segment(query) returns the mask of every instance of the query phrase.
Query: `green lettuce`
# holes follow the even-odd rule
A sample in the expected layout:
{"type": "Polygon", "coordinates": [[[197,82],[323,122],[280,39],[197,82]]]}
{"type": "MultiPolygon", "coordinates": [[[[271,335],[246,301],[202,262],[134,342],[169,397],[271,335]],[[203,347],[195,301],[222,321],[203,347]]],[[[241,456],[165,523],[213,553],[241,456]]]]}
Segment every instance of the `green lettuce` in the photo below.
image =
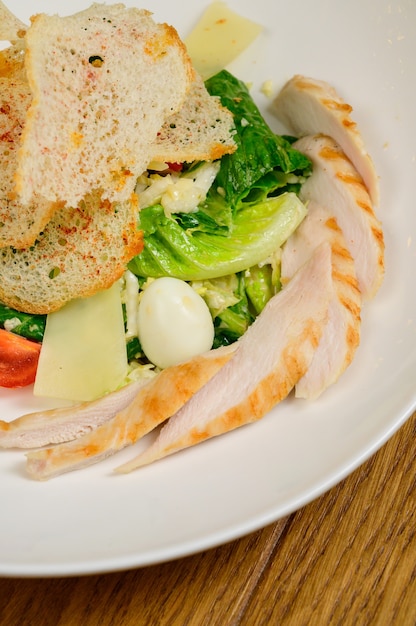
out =
{"type": "Polygon", "coordinates": [[[201,280],[238,272],[260,263],[279,248],[297,227],[307,212],[296,195],[302,183],[311,172],[311,161],[294,149],[290,138],[277,136],[268,126],[251,97],[245,84],[225,70],[206,81],[208,92],[219,97],[234,116],[236,151],[221,158],[219,172],[207,196],[195,212],[166,215],[159,204],[140,210],[140,226],[144,234],[144,250],[129,263],[129,269],[139,277],[152,277],[170,276],[186,280],[201,280]]]}
{"type": "Polygon", "coordinates": [[[39,315],[24,313],[16,310],[0,303],[0,327],[3,327],[12,321],[11,329],[14,333],[35,341],[41,342],[43,338],[46,322],[46,315],[39,315]]]}
{"type": "Polygon", "coordinates": [[[205,82],[206,88],[211,95],[219,96],[223,105],[230,110],[234,117],[235,131],[234,138],[238,148],[233,154],[222,157],[220,170],[215,183],[225,191],[225,199],[235,208],[242,199],[260,197],[278,191],[299,191],[302,180],[311,173],[312,164],[308,158],[292,147],[292,139],[276,135],[267,124],[253,100],[245,83],[239,80],[227,71],[223,70],[205,82]]]}
{"type": "Polygon", "coordinates": [[[306,208],[294,193],[290,192],[245,206],[236,213],[230,231],[206,229],[206,222],[199,223],[193,213],[194,224],[187,227],[183,226],[183,218],[176,215],[167,218],[161,205],[144,208],[140,213],[141,225],[144,231],[145,246],[142,252],[129,263],[129,269],[137,275],[153,277],[172,276],[186,281],[199,280],[221,276],[241,271],[259,263],[275,252],[295,230],[306,215],[306,208]]]}

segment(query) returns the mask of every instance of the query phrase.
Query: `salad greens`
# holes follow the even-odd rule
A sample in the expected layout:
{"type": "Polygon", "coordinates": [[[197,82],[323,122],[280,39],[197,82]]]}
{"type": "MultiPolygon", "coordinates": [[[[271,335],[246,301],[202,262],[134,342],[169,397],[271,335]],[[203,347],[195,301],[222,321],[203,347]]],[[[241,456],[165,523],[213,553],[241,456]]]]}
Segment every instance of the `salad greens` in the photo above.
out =
{"type": "Polygon", "coordinates": [[[8,329],[14,333],[35,341],[42,341],[44,333],[46,321],[46,315],[35,315],[21,312],[6,306],[0,303],[0,327],[8,329]]]}
{"type": "Polygon", "coordinates": [[[311,162],[307,157],[291,147],[292,139],[277,135],[270,129],[253,100],[246,85],[227,71],[223,70],[205,82],[209,94],[221,97],[221,104],[233,113],[236,132],[234,138],[238,148],[233,154],[224,156],[221,160],[221,166],[215,184],[225,191],[225,199],[233,209],[237,209],[243,199],[261,200],[272,194],[288,191],[298,192],[303,178],[311,173],[311,162]]]}
{"type": "MultiPolygon", "coordinates": [[[[222,103],[234,116],[236,151],[221,158],[219,171],[204,200],[190,213],[167,213],[159,202],[140,211],[140,227],[144,233],[144,250],[128,264],[130,271],[140,277],[153,277],[170,276],[191,282],[205,299],[214,319],[216,335],[214,346],[232,342],[242,335],[268,301],[280,288],[278,250],[306,216],[306,209],[297,196],[303,182],[311,173],[311,161],[292,147],[293,138],[276,135],[268,126],[254,102],[245,84],[224,69],[205,82],[209,94],[220,97],[222,103]],[[221,299],[229,304],[218,309],[218,303],[221,299]]],[[[183,175],[188,177],[199,164],[193,164],[184,169],[183,175]]]]}
{"type": "Polygon", "coordinates": [[[234,215],[230,226],[226,227],[222,219],[222,214],[229,206],[215,190],[207,199],[211,217],[218,206],[219,223],[217,228],[208,218],[203,206],[195,213],[166,216],[162,205],[157,205],[143,209],[140,213],[140,222],[145,234],[144,238],[145,244],[143,252],[129,263],[129,269],[137,275],[151,277],[169,276],[188,281],[213,278],[244,270],[264,260],[283,244],[300,223],[306,214],[306,209],[294,193],[290,193],[264,199],[259,202],[244,203],[234,215]]]}
{"type": "Polygon", "coordinates": [[[130,262],[129,268],[135,275],[157,277],[168,275],[186,280],[198,280],[243,270],[262,261],[282,244],[298,225],[305,215],[305,209],[296,195],[303,181],[311,172],[311,161],[292,147],[290,140],[275,135],[265,122],[244,84],[225,70],[206,81],[208,92],[221,97],[222,104],[230,109],[234,116],[236,152],[222,157],[218,174],[205,199],[195,212],[167,215],[160,203],[140,210],[140,226],[144,232],[145,247],[142,253],[130,262]]]}
{"type": "Polygon", "coordinates": [[[210,309],[214,319],[214,328],[215,334],[213,348],[232,343],[245,333],[248,327],[255,320],[255,315],[251,309],[247,291],[246,279],[244,271],[226,278],[228,283],[224,286],[224,282],[221,278],[211,283],[213,290],[204,297],[210,309]],[[221,286],[223,299],[228,285],[228,298],[234,296],[235,302],[217,309],[218,305],[219,286],[219,282],[221,286]]]}
{"type": "MultiPolygon", "coordinates": [[[[233,342],[244,333],[269,300],[279,289],[280,248],[306,215],[306,209],[297,196],[304,179],[311,174],[312,165],[309,159],[292,147],[294,137],[278,136],[270,129],[253,100],[246,85],[225,70],[206,80],[205,84],[209,93],[220,98],[223,105],[229,109],[234,116],[236,151],[221,158],[214,182],[196,208],[190,212],[171,212],[166,210],[159,201],[142,209],[139,215],[139,226],[144,232],[144,250],[129,263],[128,268],[136,276],[141,290],[148,279],[164,276],[176,277],[190,282],[193,287],[207,302],[214,320],[215,332],[214,347],[233,342]]],[[[0,305],[0,325],[28,338],[42,341],[47,316],[21,313],[0,305]]],[[[204,163],[185,164],[179,176],[196,180],[204,163]]],[[[129,361],[141,356],[140,341],[135,337],[126,341],[129,361]]]]}

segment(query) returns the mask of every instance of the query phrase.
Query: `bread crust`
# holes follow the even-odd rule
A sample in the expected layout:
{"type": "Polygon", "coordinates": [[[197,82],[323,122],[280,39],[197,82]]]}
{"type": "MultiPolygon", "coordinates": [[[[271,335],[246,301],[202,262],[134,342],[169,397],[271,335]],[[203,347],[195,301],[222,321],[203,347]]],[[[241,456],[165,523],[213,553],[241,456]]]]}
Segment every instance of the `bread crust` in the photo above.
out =
{"type": "Polygon", "coordinates": [[[11,246],[18,248],[30,246],[35,240],[37,235],[45,226],[59,205],[55,203],[51,203],[39,198],[34,198],[27,206],[23,206],[16,195],[14,178],[16,170],[21,136],[25,121],[27,111],[31,102],[31,93],[18,59],[15,61],[14,55],[5,53],[3,57],[4,63],[4,75],[0,77],[0,225],[0,247],[11,246]]]}
{"type": "Polygon", "coordinates": [[[234,119],[232,114],[229,110],[222,106],[219,98],[209,94],[201,77],[196,75],[186,99],[180,110],[168,118],[161,128],[152,146],[152,160],[157,161],[178,163],[198,161],[209,161],[216,160],[227,154],[233,153],[237,147],[233,137],[235,130],[234,119]]]}
{"type": "Polygon", "coordinates": [[[137,229],[137,197],[133,195],[131,199],[122,203],[112,203],[93,193],[75,208],[63,208],[58,210],[31,247],[19,250],[9,247],[0,249],[0,268],[2,279],[0,283],[0,302],[18,310],[35,314],[47,314],[60,308],[73,298],[86,297],[109,287],[121,277],[129,260],[143,249],[143,233],[137,229]]]}
{"type": "Polygon", "coordinates": [[[26,25],[11,12],[4,4],[1,0],[0,1],[0,41],[7,41],[20,45],[26,32],[26,25]]]}

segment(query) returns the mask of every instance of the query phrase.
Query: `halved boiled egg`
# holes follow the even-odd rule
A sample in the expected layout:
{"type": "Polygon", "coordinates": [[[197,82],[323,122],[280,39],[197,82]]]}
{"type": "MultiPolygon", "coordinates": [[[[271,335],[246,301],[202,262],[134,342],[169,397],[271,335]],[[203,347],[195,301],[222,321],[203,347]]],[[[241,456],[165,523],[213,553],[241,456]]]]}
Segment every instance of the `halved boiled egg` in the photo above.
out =
{"type": "Polygon", "coordinates": [[[211,349],[214,337],[214,324],[208,306],[200,295],[187,283],[179,279],[168,277],[164,277],[153,280],[146,288],[141,297],[138,312],[138,335],[143,350],[148,359],[160,368],[165,368],[179,363],[211,349]]]}

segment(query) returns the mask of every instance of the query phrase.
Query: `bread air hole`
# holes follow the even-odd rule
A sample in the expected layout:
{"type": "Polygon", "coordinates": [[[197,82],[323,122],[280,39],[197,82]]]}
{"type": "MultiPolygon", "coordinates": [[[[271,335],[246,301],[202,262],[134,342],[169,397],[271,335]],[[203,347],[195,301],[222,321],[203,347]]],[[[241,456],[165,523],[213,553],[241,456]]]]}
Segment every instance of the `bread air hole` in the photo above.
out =
{"type": "Polygon", "coordinates": [[[53,268],[52,268],[48,275],[50,279],[53,279],[57,277],[60,273],[60,269],[59,267],[55,267],[53,268]]]}
{"type": "Polygon", "coordinates": [[[89,57],[88,62],[93,66],[99,68],[104,64],[104,60],[101,56],[95,55],[89,57]]]}

